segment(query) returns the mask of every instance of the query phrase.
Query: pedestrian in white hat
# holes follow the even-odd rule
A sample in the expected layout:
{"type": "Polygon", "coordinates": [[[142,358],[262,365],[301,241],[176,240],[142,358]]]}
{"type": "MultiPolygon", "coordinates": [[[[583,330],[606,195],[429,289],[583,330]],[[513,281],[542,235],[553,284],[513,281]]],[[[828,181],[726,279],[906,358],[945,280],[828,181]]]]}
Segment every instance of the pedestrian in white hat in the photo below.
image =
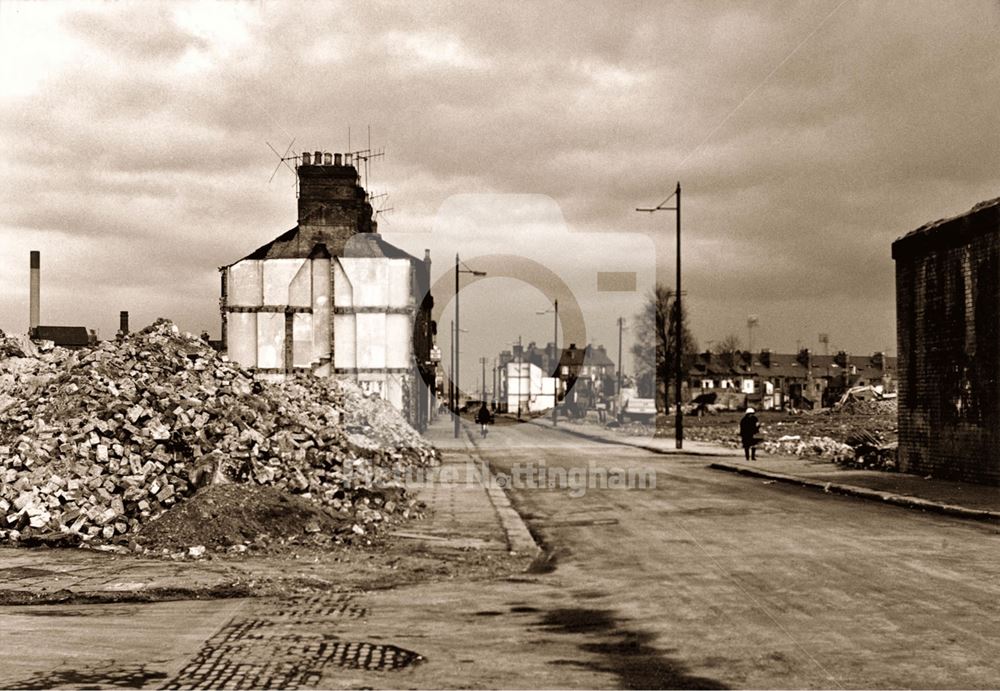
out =
{"type": "Polygon", "coordinates": [[[756,445],[759,441],[757,436],[760,431],[760,424],[758,418],[756,417],[754,408],[748,407],[745,414],[740,421],[740,436],[745,455],[746,460],[756,460],[756,445]]]}

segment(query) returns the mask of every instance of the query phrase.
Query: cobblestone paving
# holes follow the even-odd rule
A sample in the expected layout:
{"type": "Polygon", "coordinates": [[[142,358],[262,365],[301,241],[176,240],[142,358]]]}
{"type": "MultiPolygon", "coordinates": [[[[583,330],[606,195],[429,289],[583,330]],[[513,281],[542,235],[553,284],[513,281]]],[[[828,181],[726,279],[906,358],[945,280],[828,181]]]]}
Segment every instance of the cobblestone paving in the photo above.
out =
{"type": "Polygon", "coordinates": [[[273,689],[296,689],[316,686],[327,666],[383,671],[400,669],[419,663],[423,658],[414,652],[393,646],[362,641],[342,641],[336,634],[337,620],[364,618],[366,610],[352,602],[350,595],[317,595],[269,602],[251,602],[247,612],[234,618],[206,642],[194,659],[173,679],[163,684],[165,689],[211,688],[234,689],[262,688],[273,689]]]}

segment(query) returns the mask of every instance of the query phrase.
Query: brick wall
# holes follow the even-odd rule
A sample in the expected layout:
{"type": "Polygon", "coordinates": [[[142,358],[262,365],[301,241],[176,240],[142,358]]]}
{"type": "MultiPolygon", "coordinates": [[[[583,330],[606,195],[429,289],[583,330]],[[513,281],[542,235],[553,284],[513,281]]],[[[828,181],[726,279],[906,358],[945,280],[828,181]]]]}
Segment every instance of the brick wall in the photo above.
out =
{"type": "Polygon", "coordinates": [[[896,263],[896,280],[899,398],[899,455],[901,471],[987,484],[1000,484],[1000,273],[1000,199],[978,206],[967,214],[919,229],[893,243],[893,257],[896,263]]]}

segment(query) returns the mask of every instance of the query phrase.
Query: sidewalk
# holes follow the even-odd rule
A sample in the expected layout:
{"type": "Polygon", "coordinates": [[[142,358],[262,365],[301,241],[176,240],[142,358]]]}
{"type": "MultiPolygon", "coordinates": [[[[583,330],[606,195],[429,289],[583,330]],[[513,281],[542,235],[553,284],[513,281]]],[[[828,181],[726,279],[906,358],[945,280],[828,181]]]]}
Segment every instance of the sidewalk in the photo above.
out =
{"type": "MultiPolygon", "coordinates": [[[[555,428],[559,431],[595,441],[627,445],[661,454],[679,454],[689,456],[724,457],[742,458],[742,451],[710,443],[684,439],[683,449],[677,449],[675,439],[673,438],[618,434],[614,429],[603,428],[595,424],[574,422],[561,420],[555,428]]],[[[550,417],[532,419],[530,423],[550,429],[554,428],[550,417]]]]}
{"type": "MultiPolygon", "coordinates": [[[[251,554],[241,558],[186,559],[174,561],[76,548],[28,548],[0,547],[0,605],[80,602],[150,601],[255,596],[279,589],[316,588],[340,590],[364,586],[342,572],[362,567],[377,569],[369,549],[331,550],[328,554],[300,553],[251,554]]],[[[479,464],[466,462],[478,455],[465,432],[459,440],[453,440],[450,421],[439,421],[425,435],[443,451],[443,464],[430,470],[425,483],[409,487],[427,507],[425,517],[397,525],[387,551],[375,555],[388,562],[387,569],[397,569],[396,562],[412,555],[436,562],[435,552],[444,555],[474,552],[504,555],[512,551],[523,557],[533,557],[538,551],[521,519],[511,508],[502,490],[482,481],[479,464]]]]}
{"type": "MultiPolygon", "coordinates": [[[[841,468],[828,460],[791,457],[766,457],[759,454],[755,462],[744,461],[742,450],[704,442],[685,440],[683,450],[676,449],[674,439],[620,435],[607,428],[563,422],[556,427],[559,431],[598,441],[627,445],[661,454],[715,457],[719,459],[709,464],[710,468],[841,494],[888,503],[909,508],[946,514],[962,518],[1000,522],[1000,488],[899,473],[841,468]]],[[[531,423],[552,429],[551,420],[535,419],[531,423]]]]}
{"type": "MultiPolygon", "coordinates": [[[[513,553],[534,557],[540,552],[522,519],[512,507],[504,491],[493,482],[484,482],[484,473],[489,473],[489,468],[481,460],[471,432],[475,431],[473,426],[462,420],[459,436],[455,437],[452,419],[448,416],[440,416],[422,435],[443,453],[442,463],[429,477],[429,483],[416,487],[417,497],[433,509],[432,521],[420,528],[420,534],[441,537],[454,534],[468,546],[495,549],[504,549],[513,553]],[[478,540],[478,544],[468,543],[469,539],[478,540]]],[[[410,533],[408,527],[394,534],[406,537],[420,537],[410,533]]]]}

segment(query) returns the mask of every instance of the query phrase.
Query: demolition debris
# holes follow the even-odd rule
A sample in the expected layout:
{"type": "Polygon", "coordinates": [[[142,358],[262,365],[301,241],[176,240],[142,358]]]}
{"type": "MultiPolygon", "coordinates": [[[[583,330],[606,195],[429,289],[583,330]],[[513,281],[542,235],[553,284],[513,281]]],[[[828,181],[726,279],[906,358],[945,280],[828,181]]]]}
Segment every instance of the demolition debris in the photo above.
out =
{"type": "Polygon", "coordinates": [[[90,349],[73,352],[0,335],[0,540],[95,544],[128,541],[153,519],[210,484],[233,483],[271,487],[314,501],[348,524],[353,535],[367,535],[383,521],[408,516],[413,509],[400,484],[410,468],[435,463],[436,451],[415,433],[387,403],[363,393],[357,386],[330,378],[301,377],[278,383],[257,382],[251,373],[222,358],[204,341],[180,332],[171,322],[161,319],[146,329],[90,349]]]}

